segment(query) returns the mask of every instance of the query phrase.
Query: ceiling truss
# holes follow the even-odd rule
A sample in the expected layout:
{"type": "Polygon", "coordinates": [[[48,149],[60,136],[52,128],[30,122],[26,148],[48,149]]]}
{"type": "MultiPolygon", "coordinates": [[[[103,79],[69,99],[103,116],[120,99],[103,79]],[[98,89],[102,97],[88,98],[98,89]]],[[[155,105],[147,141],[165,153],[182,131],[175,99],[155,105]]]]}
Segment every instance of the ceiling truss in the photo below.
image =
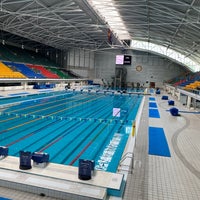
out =
{"type": "Polygon", "coordinates": [[[107,48],[113,45],[119,46],[123,44],[123,40],[137,40],[149,42],[164,46],[174,50],[190,58],[200,64],[200,0],[169,0],[171,1],[162,0],[80,0],[0,0],[0,27],[1,33],[0,40],[18,42],[19,44],[30,45],[34,48],[40,48],[41,44],[46,45],[61,50],[65,50],[71,48],[80,48],[93,50],[107,48]],[[112,36],[112,44],[109,44],[108,37],[108,30],[111,30],[112,36]],[[120,18],[115,14],[118,13],[120,18]]]}

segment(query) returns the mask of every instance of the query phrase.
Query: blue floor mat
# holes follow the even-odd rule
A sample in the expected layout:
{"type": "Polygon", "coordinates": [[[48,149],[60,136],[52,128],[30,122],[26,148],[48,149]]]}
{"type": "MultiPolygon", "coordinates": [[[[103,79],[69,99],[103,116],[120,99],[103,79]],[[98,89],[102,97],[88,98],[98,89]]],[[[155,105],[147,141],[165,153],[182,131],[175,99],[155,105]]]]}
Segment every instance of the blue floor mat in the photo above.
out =
{"type": "Polygon", "coordinates": [[[149,127],[149,152],[147,152],[151,155],[154,155],[167,157],[171,157],[170,151],[168,145],[163,128],[153,127],[149,127]]]}
{"type": "Polygon", "coordinates": [[[151,101],[155,101],[155,98],[153,97],[149,97],[150,102],[151,101]]]}
{"type": "Polygon", "coordinates": [[[11,199],[0,197],[0,200],[11,200],[11,199]]]}
{"type": "Polygon", "coordinates": [[[160,115],[158,109],[149,109],[149,117],[156,118],[160,118],[160,115]]]}
{"type": "Polygon", "coordinates": [[[150,89],[150,91],[149,91],[152,95],[154,93],[154,89],[150,89]]]}
{"type": "Polygon", "coordinates": [[[40,89],[42,90],[38,90],[38,92],[49,92],[54,90],[48,89],[40,89]]]}
{"type": "Polygon", "coordinates": [[[156,102],[149,102],[149,107],[152,108],[157,108],[157,106],[156,102]]]}
{"type": "Polygon", "coordinates": [[[9,96],[18,96],[26,94],[30,94],[27,92],[23,92],[19,93],[9,94],[9,96]]]}

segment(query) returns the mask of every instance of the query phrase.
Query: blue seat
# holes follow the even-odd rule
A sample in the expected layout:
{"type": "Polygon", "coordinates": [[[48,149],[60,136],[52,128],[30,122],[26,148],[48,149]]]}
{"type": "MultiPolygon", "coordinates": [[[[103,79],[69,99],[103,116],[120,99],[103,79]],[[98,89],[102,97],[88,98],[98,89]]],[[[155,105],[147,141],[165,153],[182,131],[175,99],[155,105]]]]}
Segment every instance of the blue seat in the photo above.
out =
{"type": "Polygon", "coordinates": [[[39,74],[35,72],[27,66],[25,64],[21,63],[17,63],[8,61],[4,61],[3,63],[8,66],[10,66],[15,68],[24,75],[29,78],[46,78],[41,74],[39,74]]]}

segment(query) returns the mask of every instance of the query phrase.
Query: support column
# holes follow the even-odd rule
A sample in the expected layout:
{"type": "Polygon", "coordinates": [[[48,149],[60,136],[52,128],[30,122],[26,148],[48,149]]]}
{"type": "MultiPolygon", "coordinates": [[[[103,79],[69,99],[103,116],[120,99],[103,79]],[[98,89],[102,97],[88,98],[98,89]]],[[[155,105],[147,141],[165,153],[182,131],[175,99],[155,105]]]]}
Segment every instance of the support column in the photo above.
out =
{"type": "Polygon", "coordinates": [[[177,94],[178,101],[180,101],[180,99],[181,93],[179,91],[177,94]]]}
{"type": "Polygon", "coordinates": [[[20,85],[22,85],[24,90],[27,90],[27,83],[26,82],[22,82],[22,84],[20,85]]]}
{"type": "Polygon", "coordinates": [[[187,98],[187,108],[190,108],[191,106],[191,97],[189,95],[187,98]]]}
{"type": "Polygon", "coordinates": [[[172,95],[174,98],[175,94],[175,89],[172,89],[172,95]]]}

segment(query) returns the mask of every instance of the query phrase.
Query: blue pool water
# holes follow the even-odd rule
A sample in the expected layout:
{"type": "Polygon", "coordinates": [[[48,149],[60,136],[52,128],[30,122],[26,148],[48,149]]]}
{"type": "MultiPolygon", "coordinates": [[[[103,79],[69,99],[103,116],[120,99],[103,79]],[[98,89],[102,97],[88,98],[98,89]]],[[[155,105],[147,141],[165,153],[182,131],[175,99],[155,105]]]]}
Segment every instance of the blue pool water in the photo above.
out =
{"type": "Polygon", "coordinates": [[[0,146],[5,146],[9,147],[9,155],[18,157],[21,150],[35,152],[47,152],[50,156],[50,162],[69,165],[77,166],[79,158],[94,160],[96,169],[115,172],[119,163],[131,130],[132,124],[135,118],[142,99],[142,95],[126,94],[120,94],[88,93],[80,92],[61,91],[57,92],[52,92],[33,95],[15,96],[8,98],[0,98],[0,146]]]}

